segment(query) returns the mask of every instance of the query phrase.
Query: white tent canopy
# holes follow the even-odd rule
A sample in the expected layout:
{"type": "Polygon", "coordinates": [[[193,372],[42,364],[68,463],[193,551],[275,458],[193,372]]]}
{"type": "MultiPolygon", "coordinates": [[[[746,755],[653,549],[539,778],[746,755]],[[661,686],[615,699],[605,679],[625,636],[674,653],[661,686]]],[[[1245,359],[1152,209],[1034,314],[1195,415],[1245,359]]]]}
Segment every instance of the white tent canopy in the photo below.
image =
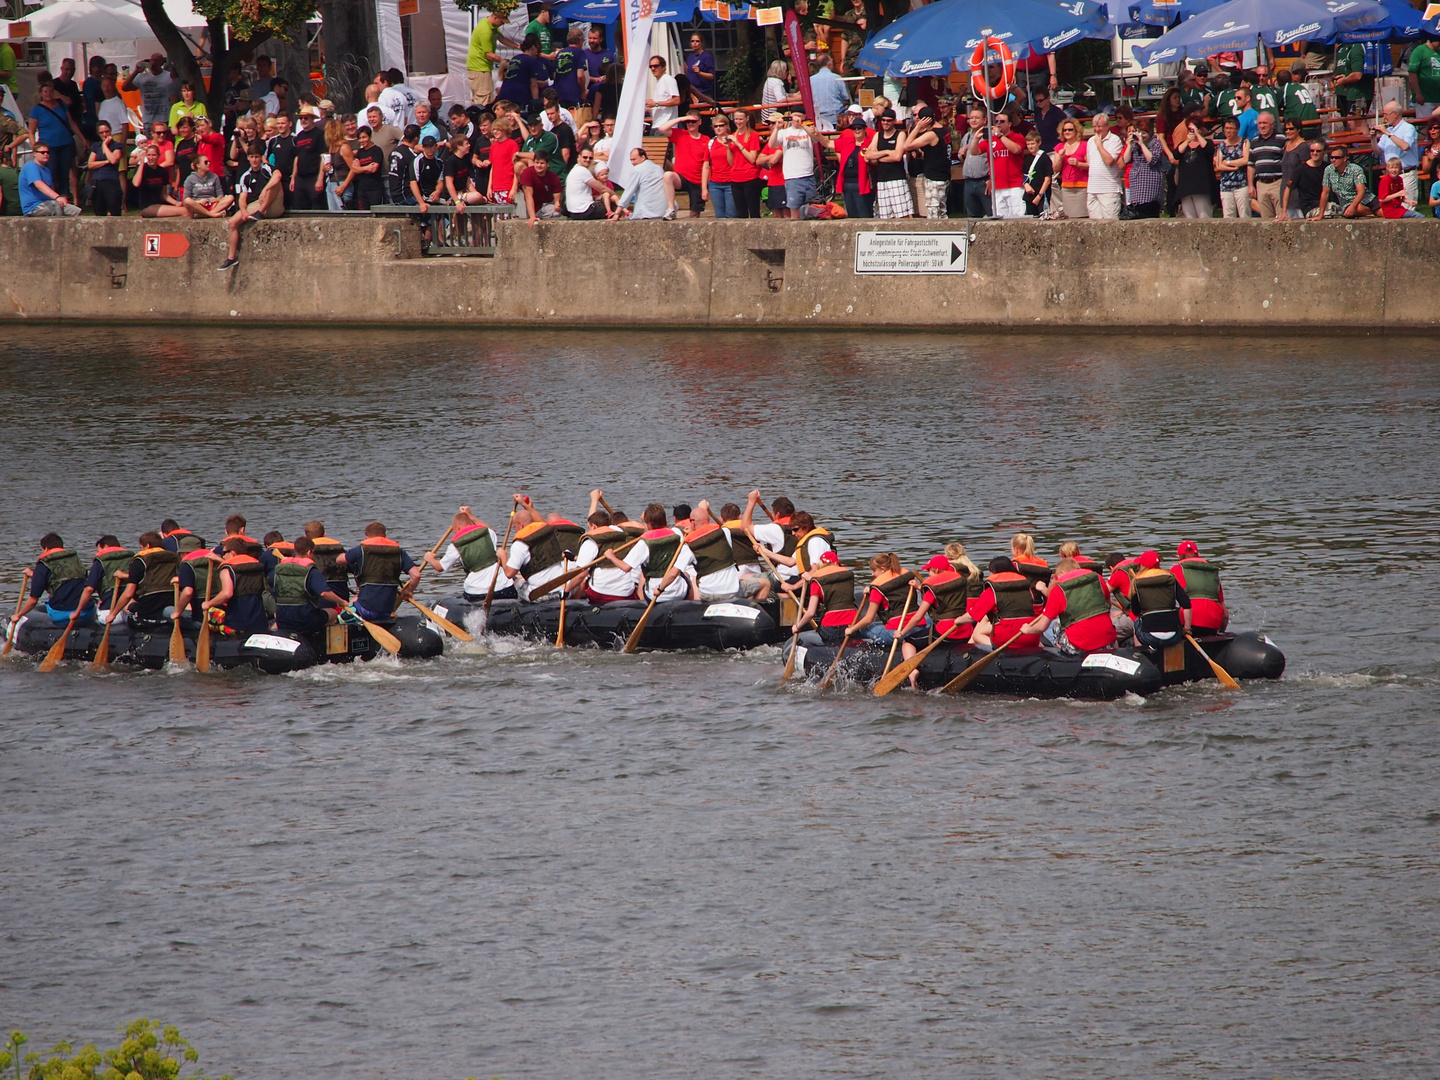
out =
{"type": "Polygon", "coordinates": [[[106,42],[129,41],[150,35],[149,27],[141,16],[128,14],[94,0],[60,0],[29,16],[32,40],[63,42],[106,42]]]}
{"type": "MultiPolygon", "coordinates": [[[[181,30],[203,29],[208,25],[204,16],[196,12],[189,0],[164,0],[164,8],[174,25],[181,30]]],[[[144,17],[138,0],[98,0],[103,3],[118,10],[131,12],[144,21],[144,17]]],[[[149,36],[147,23],[147,36],[149,36]]]]}

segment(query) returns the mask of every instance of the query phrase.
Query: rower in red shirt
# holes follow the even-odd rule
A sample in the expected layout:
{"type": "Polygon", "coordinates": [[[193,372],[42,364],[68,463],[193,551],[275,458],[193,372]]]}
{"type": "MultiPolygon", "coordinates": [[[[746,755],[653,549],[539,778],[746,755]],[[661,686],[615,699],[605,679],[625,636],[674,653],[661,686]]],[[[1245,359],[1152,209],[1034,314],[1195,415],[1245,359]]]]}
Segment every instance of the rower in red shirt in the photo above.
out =
{"type": "Polygon", "coordinates": [[[1017,570],[1011,559],[1002,556],[991,560],[986,586],[979,598],[969,603],[966,614],[954,620],[958,625],[967,621],[977,623],[970,640],[977,644],[997,647],[1009,642],[1018,635],[1011,649],[1035,649],[1041,646],[1039,634],[1025,631],[1025,627],[1035,616],[1029,579],[1017,570]]]}
{"type": "Polygon", "coordinates": [[[1177,546],[1177,563],[1169,570],[1190,601],[1191,623],[1196,634],[1222,632],[1228,624],[1228,609],[1225,604],[1218,567],[1202,558],[1195,542],[1186,540],[1177,546]]]}
{"type": "Polygon", "coordinates": [[[1043,634],[1058,617],[1062,628],[1056,641],[1063,651],[1086,653],[1111,647],[1116,643],[1116,632],[1110,616],[1110,591],[1097,572],[1079,567],[1075,560],[1067,557],[1060,560],[1050,585],[1044,610],[1022,628],[1028,633],[1043,634]]]}

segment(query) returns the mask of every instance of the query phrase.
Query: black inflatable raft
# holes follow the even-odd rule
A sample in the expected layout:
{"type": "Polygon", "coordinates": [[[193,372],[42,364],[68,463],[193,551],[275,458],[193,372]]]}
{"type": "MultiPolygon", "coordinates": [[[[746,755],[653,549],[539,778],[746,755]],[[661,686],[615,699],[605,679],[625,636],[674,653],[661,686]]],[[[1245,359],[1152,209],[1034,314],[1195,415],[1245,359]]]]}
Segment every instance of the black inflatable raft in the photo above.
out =
{"type": "MultiPolygon", "coordinates": [[[[305,669],[323,662],[342,663],[371,659],[384,652],[362,625],[342,623],[328,630],[302,634],[275,630],[227,636],[211,632],[211,664],[224,670],[249,666],[273,675],[305,669]]],[[[109,647],[111,663],[154,669],[163,668],[169,659],[171,630],[150,630],[119,623],[112,628],[109,647]]],[[[420,616],[402,616],[382,625],[401,641],[400,658],[431,658],[443,653],[443,640],[439,632],[420,616]]],[[[41,611],[23,618],[14,647],[38,660],[43,657],[59,638],[65,627],[55,624],[41,611]]],[[[67,640],[64,657],[68,661],[92,661],[104,630],[102,625],[76,627],[67,640]]],[[[181,630],[187,659],[193,663],[199,629],[189,625],[181,630]]]]}
{"type": "MultiPolygon", "coordinates": [[[[646,651],[704,649],[716,650],[743,649],[778,643],[788,637],[788,629],[779,627],[777,602],[744,600],[709,602],[684,600],[657,603],[638,646],[646,651]]],[[[565,645],[621,649],[648,606],[637,601],[616,602],[597,607],[586,601],[568,600],[565,605],[565,645]]],[[[549,598],[538,603],[512,600],[493,601],[486,632],[554,643],[560,623],[560,602],[549,598]]],[[[437,614],[463,626],[468,615],[480,621],[484,601],[471,601],[459,595],[440,599],[429,605],[437,614]]]]}
{"type": "MultiPolygon", "coordinates": [[[[1008,651],[991,663],[965,690],[970,692],[1046,698],[1059,697],[1114,699],[1129,693],[1148,695],[1167,685],[1216,678],[1205,658],[1183,639],[1161,648],[1142,646],[1103,650],[1084,655],[1071,654],[1050,648],[1020,652],[1008,651]]],[[[1284,655],[1273,643],[1256,632],[1197,636],[1198,645],[1236,679],[1278,679],[1284,670],[1284,655]]],[[[929,655],[919,668],[919,687],[926,691],[942,687],[985,653],[962,644],[953,648],[942,646],[929,655]]],[[[889,648],[853,643],[842,656],[839,675],[855,682],[873,685],[883,671],[889,648]]],[[[824,675],[835,658],[836,646],[802,646],[797,663],[806,674],[824,675]]]]}

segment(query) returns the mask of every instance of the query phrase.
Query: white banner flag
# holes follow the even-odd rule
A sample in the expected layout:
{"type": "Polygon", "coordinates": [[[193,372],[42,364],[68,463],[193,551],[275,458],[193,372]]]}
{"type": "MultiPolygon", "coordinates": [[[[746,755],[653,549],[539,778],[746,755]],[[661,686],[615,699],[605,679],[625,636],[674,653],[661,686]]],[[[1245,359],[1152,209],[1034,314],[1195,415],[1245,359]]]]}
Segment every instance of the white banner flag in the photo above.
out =
{"type": "Polygon", "coordinates": [[[632,167],[629,157],[632,150],[642,145],[649,72],[650,40],[656,5],[655,0],[622,0],[622,23],[629,45],[625,78],[619,103],[614,137],[610,157],[610,179],[619,186],[628,187],[632,167]]]}

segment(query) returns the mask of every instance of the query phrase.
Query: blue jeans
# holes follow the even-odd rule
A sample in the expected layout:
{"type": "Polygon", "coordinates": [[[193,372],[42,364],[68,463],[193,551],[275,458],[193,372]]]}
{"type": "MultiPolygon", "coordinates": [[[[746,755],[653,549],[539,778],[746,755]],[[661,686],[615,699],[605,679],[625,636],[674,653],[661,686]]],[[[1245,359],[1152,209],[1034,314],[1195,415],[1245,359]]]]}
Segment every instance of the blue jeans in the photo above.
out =
{"type": "Polygon", "coordinates": [[[787,177],[785,184],[786,208],[793,210],[799,209],[814,201],[817,191],[817,182],[815,177],[811,175],[791,179],[787,177]]]}
{"type": "Polygon", "coordinates": [[[862,194],[846,185],[842,193],[846,212],[848,218],[854,218],[869,219],[874,217],[874,192],[862,194]]]}
{"type": "MultiPolygon", "coordinates": [[[[46,603],[46,611],[52,622],[58,625],[68,623],[72,614],[71,610],[58,610],[46,603]]],[[[95,624],[96,620],[96,609],[93,603],[76,619],[76,626],[95,624]]]]}
{"type": "Polygon", "coordinates": [[[885,627],[884,622],[872,621],[852,636],[858,639],[887,647],[894,639],[894,633],[885,627]]]}
{"type": "Polygon", "coordinates": [[[343,195],[336,193],[337,184],[334,180],[326,179],[325,190],[328,207],[331,211],[338,211],[348,209],[353,209],[354,205],[353,187],[347,187],[343,195]]]}
{"type": "Polygon", "coordinates": [[[981,218],[990,216],[991,212],[990,198],[985,189],[986,179],[964,179],[964,204],[966,216],[972,218],[981,218]]]}
{"type": "Polygon", "coordinates": [[[712,202],[716,218],[738,218],[732,186],[728,183],[719,183],[711,182],[708,186],[709,195],[712,202]]]}

